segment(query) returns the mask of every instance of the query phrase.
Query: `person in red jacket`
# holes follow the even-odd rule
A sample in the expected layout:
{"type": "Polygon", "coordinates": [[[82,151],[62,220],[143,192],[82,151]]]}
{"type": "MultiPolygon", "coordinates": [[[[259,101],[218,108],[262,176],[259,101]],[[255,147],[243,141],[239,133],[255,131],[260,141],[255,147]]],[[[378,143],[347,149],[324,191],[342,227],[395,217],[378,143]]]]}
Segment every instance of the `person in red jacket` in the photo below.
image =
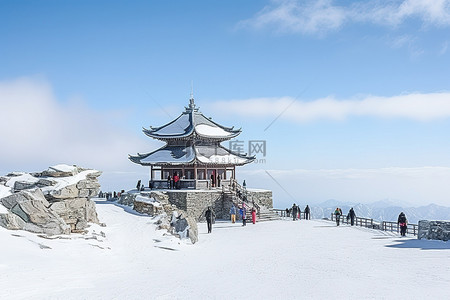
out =
{"type": "Polygon", "coordinates": [[[174,176],[173,177],[174,187],[175,189],[179,189],[179,179],[180,179],[178,175],[179,174],[175,172],[174,176]]]}
{"type": "Polygon", "coordinates": [[[256,222],[256,212],[255,208],[252,208],[251,215],[252,213],[252,223],[255,224],[256,222]]]}

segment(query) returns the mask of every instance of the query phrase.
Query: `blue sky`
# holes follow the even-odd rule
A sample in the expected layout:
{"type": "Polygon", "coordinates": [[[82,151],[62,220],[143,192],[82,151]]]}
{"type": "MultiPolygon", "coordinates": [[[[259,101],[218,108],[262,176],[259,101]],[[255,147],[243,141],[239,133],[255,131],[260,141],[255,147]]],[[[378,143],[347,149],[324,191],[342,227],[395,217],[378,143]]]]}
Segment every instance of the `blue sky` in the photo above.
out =
{"type": "Polygon", "coordinates": [[[196,102],[204,114],[225,125],[243,127],[239,141],[265,140],[267,144],[265,162],[239,168],[239,180],[246,179],[250,186],[273,189],[275,206],[283,207],[295,201],[302,204],[318,202],[333,198],[344,201],[367,202],[387,200],[415,205],[434,203],[449,205],[450,155],[450,1],[401,0],[397,1],[71,1],[6,1],[0,0],[0,90],[2,141],[0,149],[0,174],[15,170],[36,171],[58,163],[76,164],[103,170],[102,183],[104,189],[133,188],[137,179],[146,179],[147,170],[128,161],[127,155],[154,150],[160,144],[147,138],[141,131],[142,127],[162,125],[178,116],[188,102],[192,81],[196,102]]]}

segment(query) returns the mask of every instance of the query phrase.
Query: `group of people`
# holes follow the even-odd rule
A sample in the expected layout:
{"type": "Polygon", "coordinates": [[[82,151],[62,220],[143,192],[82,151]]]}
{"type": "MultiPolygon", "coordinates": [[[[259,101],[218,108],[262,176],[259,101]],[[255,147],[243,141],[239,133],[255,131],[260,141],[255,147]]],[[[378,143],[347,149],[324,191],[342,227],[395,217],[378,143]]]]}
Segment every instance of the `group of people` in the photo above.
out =
{"type": "MultiPolygon", "coordinates": [[[[214,223],[215,215],[214,211],[213,211],[212,207],[209,206],[205,212],[205,216],[207,223],[208,234],[212,232],[212,224],[214,223]]],[[[239,213],[242,220],[242,226],[246,226],[247,220],[247,209],[243,203],[239,208],[239,213]]],[[[231,222],[234,223],[232,224],[236,223],[236,217],[238,210],[238,209],[233,203],[230,209],[231,222]]],[[[252,223],[255,224],[256,222],[256,210],[253,206],[251,209],[251,213],[252,223]]]]}
{"type": "MultiPolygon", "coordinates": [[[[400,228],[400,232],[401,236],[406,236],[407,226],[407,220],[406,215],[402,212],[401,212],[398,217],[397,223],[400,228]]],[[[356,218],[356,214],[353,208],[351,208],[348,213],[346,219],[347,217],[347,223],[350,219],[350,223],[352,227],[353,226],[356,218]]],[[[342,215],[342,209],[338,207],[334,210],[334,214],[336,218],[336,225],[339,226],[340,224],[340,220],[342,215]]]]}
{"type": "MultiPolygon", "coordinates": [[[[298,220],[296,219],[301,219],[301,208],[294,203],[291,209],[286,208],[286,216],[289,217],[292,215],[293,221],[298,220]]],[[[307,205],[304,210],[304,217],[306,220],[310,220],[310,210],[309,205],[307,205]]]]}
{"type": "Polygon", "coordinates": [[[168,184],[168,188],[171,189],[180,189],[180,177],[176,171],[173,176],[173,177],[170,175],[169,174],[167,180],[168,184]]]}
{"type": "MultiPolygon", "coordinates": [[[[347,223],[350,221],[351,226],[354,226],[355,221],[356,217],[356,214],[353,208],[353,206],[349,211],[346,217],[347,221],[347,223]]],[[[334,212],[333,214],[335,215],[336,219],[336,225],[339,226],[340,224],[340,220],[342,215],[343,217],[342,209],[338,207],[337,207],[334,212]]]]}
{"type": "Polygon", "coordinates": [[[113,201],[118,199],[119,197],[120,199],[121,194],[125,192],[126,191],[122,190],[119,192],[115,192],[117,191],[111,192],[106,192],[100,191],[98,195],[99,198],[106,198],[106,200],[113,200],[113,201]]]}
{"type": "Polygon", "coordinates": [[[221,182],[222,178],[220,174],[218,174],[216,178],[213,173],[210,177],[211,181],[211,186],[214,187],[221,187],[221,182]]]}

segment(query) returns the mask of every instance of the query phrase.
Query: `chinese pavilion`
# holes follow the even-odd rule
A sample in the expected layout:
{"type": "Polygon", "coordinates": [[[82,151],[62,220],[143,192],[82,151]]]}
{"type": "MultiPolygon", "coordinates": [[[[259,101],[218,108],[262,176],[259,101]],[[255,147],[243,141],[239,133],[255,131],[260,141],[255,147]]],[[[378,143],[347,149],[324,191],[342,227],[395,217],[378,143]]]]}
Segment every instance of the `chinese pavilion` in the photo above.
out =
{"type": "Polygon", "coordinates": [[[235,178],[235,168],[253,161],[255,157],[233,152],[220,144],[237,136],[241,133],[241,129],[236,129],[223,126],[204,116],[195,105],[192,95],[189,105],[179,117],[167,124],[160,127],[143,128],[143,132],[148,136],[158,140],[164,141],[166,145],[152,152],[135,156],[128,155],[132,162],[145,166],[150,166],[150,181],[153,187],[166,187],[168,175],[172,177],[176,174],[181,178],[181,187],[200,188],[206,188],[219,177],[223,184],[235,178]]]}

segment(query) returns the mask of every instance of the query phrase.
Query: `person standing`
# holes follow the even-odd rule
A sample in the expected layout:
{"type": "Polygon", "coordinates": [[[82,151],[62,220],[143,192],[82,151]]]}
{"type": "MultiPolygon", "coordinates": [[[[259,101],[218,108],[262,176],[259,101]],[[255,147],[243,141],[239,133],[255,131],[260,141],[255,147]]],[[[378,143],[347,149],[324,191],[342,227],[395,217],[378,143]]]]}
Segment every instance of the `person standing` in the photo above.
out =
{"type": "Polygon", "coordinates": [[[170,173],[167,178],[168,186],[169,189],[172,189],[173,188],[173,184],[172,177],[171,178],[170,173]]]}
{"type": "Polygon", "coordinates": [[[141,184],[141,180],[138,180],[136,187],[137,191],[140,191],[141,184]]]}
{"type": "Polygon", "coordinates": [[[305,213],[305,218],[306,220],[310,220],[310,209],[308,205],[307,205],[304,211],[305,213]]]}
{"type": "Polygon", "coordinates": [[[245,205],[243,202],[241,209],[240,208],[240,213],[242,218],[242,222],[243,222],[242,226],[246,226],[246,210],[245,205]]]}
{"type": "Polygon", "coordinates": [[[215,185],[215,181],[214,174],[211,174],[210,178],[211,180],[211,187],[214,187],[215,185]]]}
{"type": "Polygon", "coordinates": [[[206,217],[208,233],[211,233],[212,231],[212,221],[214,216],[215,218],[215,215],[211,207],[208,207],[207,211],[205,213],[205,217],[206,217]]]}
{"type": "Polygon", "coordinates": [[[251,215],[252,213],[252,223],[255,224],[256,222],[256,212],[255,208],[252,208],[251,215]]]}
{"type": "Polygon", "coordinates": [[[401,236],[406,236],[407,224],[407,219],[404,213],[402,211],[399,215],[398,220],[398,225],[400,226],[400,230],[401,236]]]}
{"type": "Polygon", "coordinates": [[[342,210],[341,209],[337,207],[334,212],[334,214],[336,218],[336,223],[338,227],[340,224],[340,218],[342,214],[342,210]]]}
{"type": "Polygon", "coordinates": [[[217,176],[217,187],[220,187],[221,185],[221,176],[219,173],[217,176]]]}
{"type": "Polygon", "coordinates": [[[177,172],[176,171],[173,177],[174,187],[174,189],[179,189],[179,181],[180,179],[177,172]]]}
{"type": "Polygon", "coordinates": [[[348,215],[350,219],[351,225],[352,226],[354,226],[354,221],[356,217],[356,215],[353,209],[354,208],[351,208],[348,215]]]}
{"type": "Polygon", "coordinates": [[[234,204],[233,203],[230,209],[231,221],[234,224],[236,220],[236,208],[234,204]]]}
{"type": "Polygon", "coordinates": [[[292,215],[293,221],[295,221],[297,217],[297,207],[295,203],[294,203],[292,207],[292,215]]]}

